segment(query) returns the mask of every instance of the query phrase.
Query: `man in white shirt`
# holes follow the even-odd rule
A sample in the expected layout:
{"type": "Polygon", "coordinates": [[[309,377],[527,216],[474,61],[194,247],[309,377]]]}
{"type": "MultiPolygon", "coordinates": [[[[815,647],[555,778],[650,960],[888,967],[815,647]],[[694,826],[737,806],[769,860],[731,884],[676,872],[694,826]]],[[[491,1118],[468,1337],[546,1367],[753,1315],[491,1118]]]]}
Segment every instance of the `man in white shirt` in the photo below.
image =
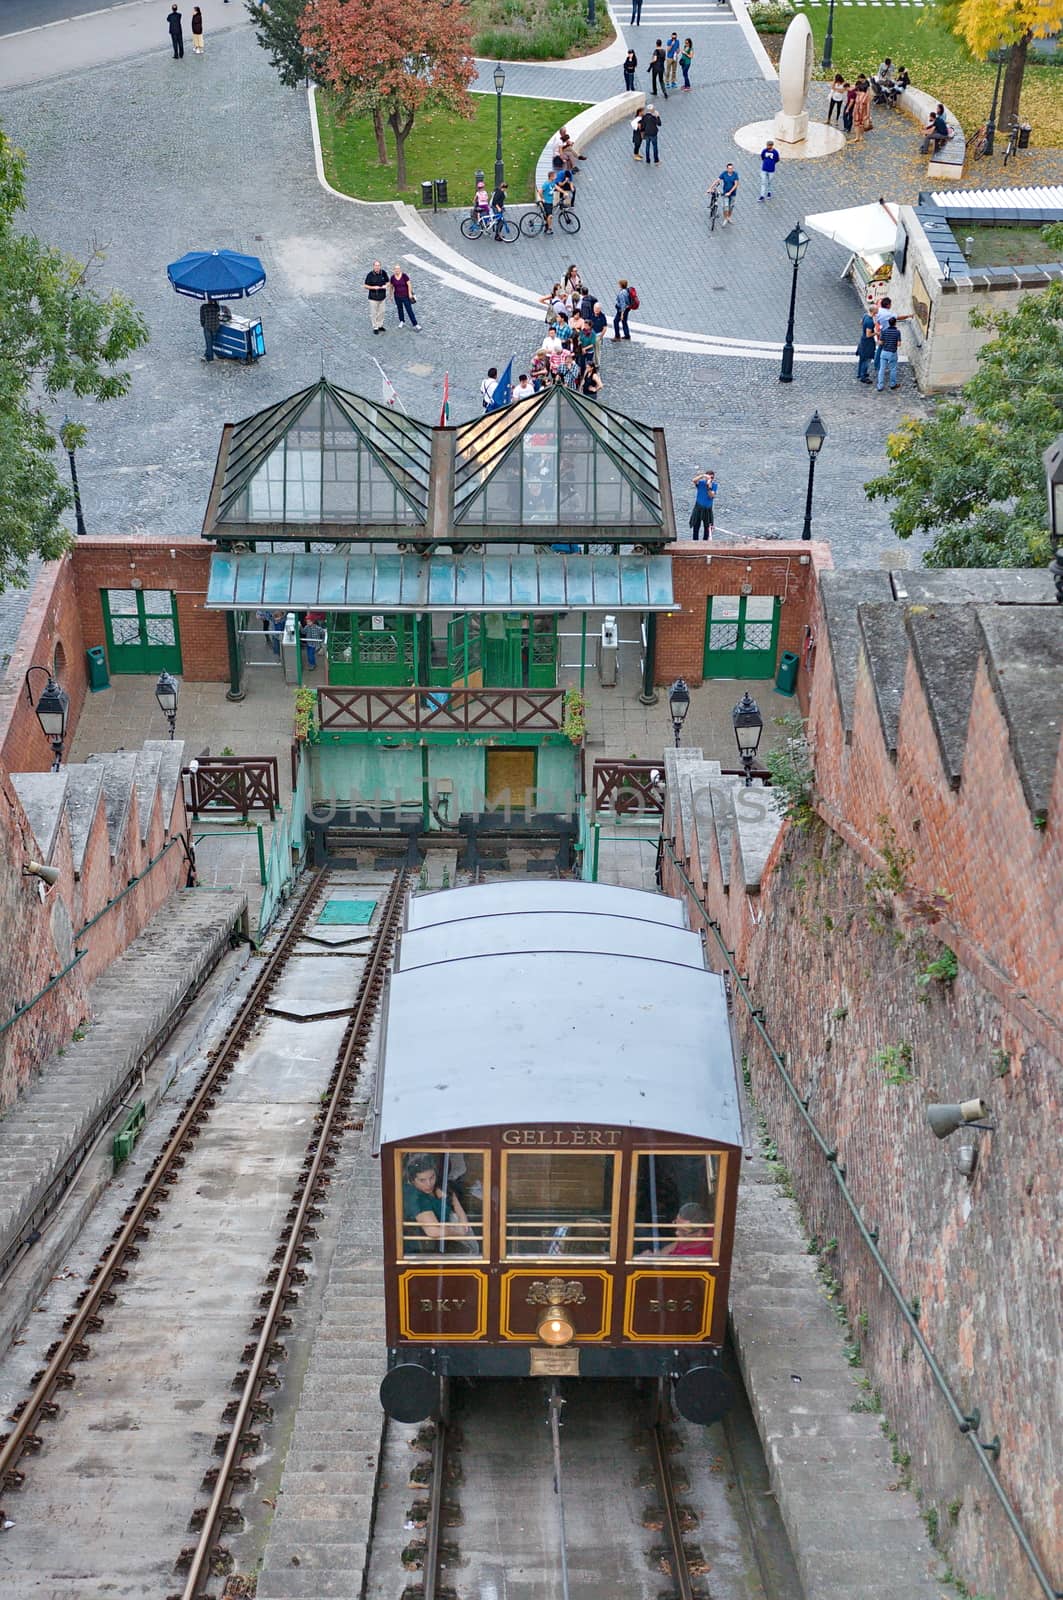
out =
{"type": "Polygon", "coordinates": [[[488,410],[492,403],[498,378],[498,372],[496,367],[491,367],[488,371],[487,377],[481,383],[480,389],[483,411],[488,410]]]}
{"type": "Polygon", "coordinates": [[[517,382],[512,391],[513,401],[519,401],[533,396],[535,392],[534,387],[526,374],[520,374],[517,382]]]}

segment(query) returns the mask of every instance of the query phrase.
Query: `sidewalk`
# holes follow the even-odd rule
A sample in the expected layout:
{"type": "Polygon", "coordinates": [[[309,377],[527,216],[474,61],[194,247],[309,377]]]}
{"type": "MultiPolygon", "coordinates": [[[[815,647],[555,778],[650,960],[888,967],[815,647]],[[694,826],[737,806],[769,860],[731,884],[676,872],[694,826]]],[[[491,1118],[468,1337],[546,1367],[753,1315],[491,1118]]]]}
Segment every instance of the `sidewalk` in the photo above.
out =
{"type": "MultiPolygon", "coordinates": [[[[0,89],[8,89],[58,78],[84,69],[158,52],[173,59],[165,16],[169,8],[153,0],[125,0],[121,3],[88,10],[80,16],[50,20],[51,7],[46,7],[42,16],[49,18],[34,26],[22,25],[18,31],[0,33],[0,89]]],[[[209,52],[211,38],[251,27],[241,0],[234,0],[225,13],[220,2],[206,21],[206,47],[209,52]]],[[[174,70],[193,70],[202,63],[193,61],[190,26],[191,5],[184,7],[185,62],[173,62],[174,70]]],[[[21,21],[25,9],[21,8],[15,20],[21,21]]]]}

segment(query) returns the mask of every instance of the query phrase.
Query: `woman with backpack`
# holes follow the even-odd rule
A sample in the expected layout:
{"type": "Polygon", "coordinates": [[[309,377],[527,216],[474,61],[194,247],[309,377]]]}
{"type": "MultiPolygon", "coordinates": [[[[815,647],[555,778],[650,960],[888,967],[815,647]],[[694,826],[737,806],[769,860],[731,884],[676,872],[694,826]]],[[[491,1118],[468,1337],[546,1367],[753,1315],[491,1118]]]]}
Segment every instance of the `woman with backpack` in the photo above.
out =
{"type": "Polygon", "coordinates": [[[637,310],[640,304],[637,291],[627,280],[622,278],[618,282],[618,292],[615,303],[614,327],[613,342],[619,342],[623,339],[630,340],[631,336],[628,329],[628,317],[631,310],[637,310]]]}

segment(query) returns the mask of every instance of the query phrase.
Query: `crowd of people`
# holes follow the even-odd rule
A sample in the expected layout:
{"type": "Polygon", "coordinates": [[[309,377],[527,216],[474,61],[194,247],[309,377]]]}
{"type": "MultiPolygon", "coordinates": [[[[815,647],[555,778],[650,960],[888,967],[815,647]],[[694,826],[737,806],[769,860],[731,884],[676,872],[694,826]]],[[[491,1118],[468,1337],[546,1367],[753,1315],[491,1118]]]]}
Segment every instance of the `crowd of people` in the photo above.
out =
{"type": "MultiPolygon", "coordinates": [[[[544,309],[545,335],[529,359],[527,371],[519,374],[509,397],[514,401],[526,398],[549,386],[561,384],[593,398],[603,390],[602,354],[610,323],[605,307],[584,281],[576,263],[538,300],[544,309]]],[[[614,301],[612,343],[630,340],[628,317],[639,305],[637,292],[627,279],[619,279],[614,301]]],[[[497,368],[491,367],[481,385],[481,401],[485,411],[497,405],[496,391],[499,380],[497,368]]]]}
{"type": "Polygon", "coordinates": [[[852,83],[837,73],[828,91],[827,124],[835,123],[844,131],[848,139],[858,142],[873,128],[872,113],[875,106],[894,108],[898,98],[910,84],[910,75],[904,66],[895,71],[890,57],[885,57],[874,74],[857,76],[852,83]]]}

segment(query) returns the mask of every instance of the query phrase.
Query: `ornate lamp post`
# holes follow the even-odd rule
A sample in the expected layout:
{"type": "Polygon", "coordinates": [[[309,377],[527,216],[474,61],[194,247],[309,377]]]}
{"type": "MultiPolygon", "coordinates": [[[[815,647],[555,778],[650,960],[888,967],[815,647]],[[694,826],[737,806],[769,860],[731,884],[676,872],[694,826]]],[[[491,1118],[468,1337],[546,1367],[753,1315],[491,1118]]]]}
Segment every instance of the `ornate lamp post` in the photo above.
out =
{"type": "Polygon", "coordinates": [[[832,68],[833,30],[835,0],[830,0],[828,19],[824,43],[822,61],[822,70],[826,75],[832,68]]]}
{"type": "Polygon", "coordinates": [[[173,740],[175,733],[175,726],[179,696],[179,683],[168,671],[164,670],[160,673],[155,690],[155,696],[167,720],[169,728],[169,738],[173,740]]]}
{"type": "Polygon", "coordinates": [[[793,382],[795,313],[798,277],[798,269],[810,243],[799,222],[784,240],[787,253],[793,268],[792,283],[787,330],[782,355],[782,362],[780,372],[780,382],[793,382]]]}
{"type": "Polygon", "coordinates": [[[805,439],[809,460],[809,468],[805,512],[801,538],[805,540],[812,540],[811,523],[815,465],[826,436],[826,429],[816,410],[805,431],[805,439]]]}
{"type": "Polygon", "coordinates": [[[746,690],[741,700],[733,707],[732,718],[739,754],[744,768],[746,786],[752,786],[752,769],[758,750],[763,728],[763,718],[756,702],[746,690]]]}
{"type": "Polygon", "coordinates": [[[672,721],[675,747],[680,747],[682,729],[690,704],[690,691],[684,679],[679,677],[671,686],[668,697],[669,709],[672,721]]]}
{"type": "Polygon", "coordinates": [[[72,423],[66,416],[59,431],[62,444],[67,453],[72,483],[77,536],[85,536],[87,532],[81,501],[75,451],[84,440],[85,429],[80,425],[72,423]]]}
{"type": "Polygon", "coordinates": [[[996,119],[1002,70],[1010,56],[1010,48],[1001,46],[991,54],[990,60],[995,57],[997,68],[990,114],[986,124],[985,141],[985,152],[986,157],[992,156],[994,152],[994,143],[996,128],[996,119]]]}
{"type": "Polygon", "coordinates": [[[49,668],[32,665],[25,673],[25,684],[27,697],[36,714],[44,735],[50,742],[53,753],[52,772],[60,769],[69,711],[69,697],[65,690],[57,683],[49,668]],[[34,706],[30,676],[35,673],[45,674],[47,681],[34,706]]]}
{"type": "Polygon", "coordinates": [[[1063,435],[1059,435],[1043,454],[1047,480],[1049,519],[1049,526],[1053,555],[1049,568],[1054,581],[1057,604],[1063,605],[1063,507],[1063,435]]]}
{"type": "Polygon", "coordinates": [[[502,143],[502,96],[506,75],[502,65],[499,62],[494,70],[493,79],[496,95],[496,147],[494,181],[496,190],[503,182],[505,178],[502,143]]]}

